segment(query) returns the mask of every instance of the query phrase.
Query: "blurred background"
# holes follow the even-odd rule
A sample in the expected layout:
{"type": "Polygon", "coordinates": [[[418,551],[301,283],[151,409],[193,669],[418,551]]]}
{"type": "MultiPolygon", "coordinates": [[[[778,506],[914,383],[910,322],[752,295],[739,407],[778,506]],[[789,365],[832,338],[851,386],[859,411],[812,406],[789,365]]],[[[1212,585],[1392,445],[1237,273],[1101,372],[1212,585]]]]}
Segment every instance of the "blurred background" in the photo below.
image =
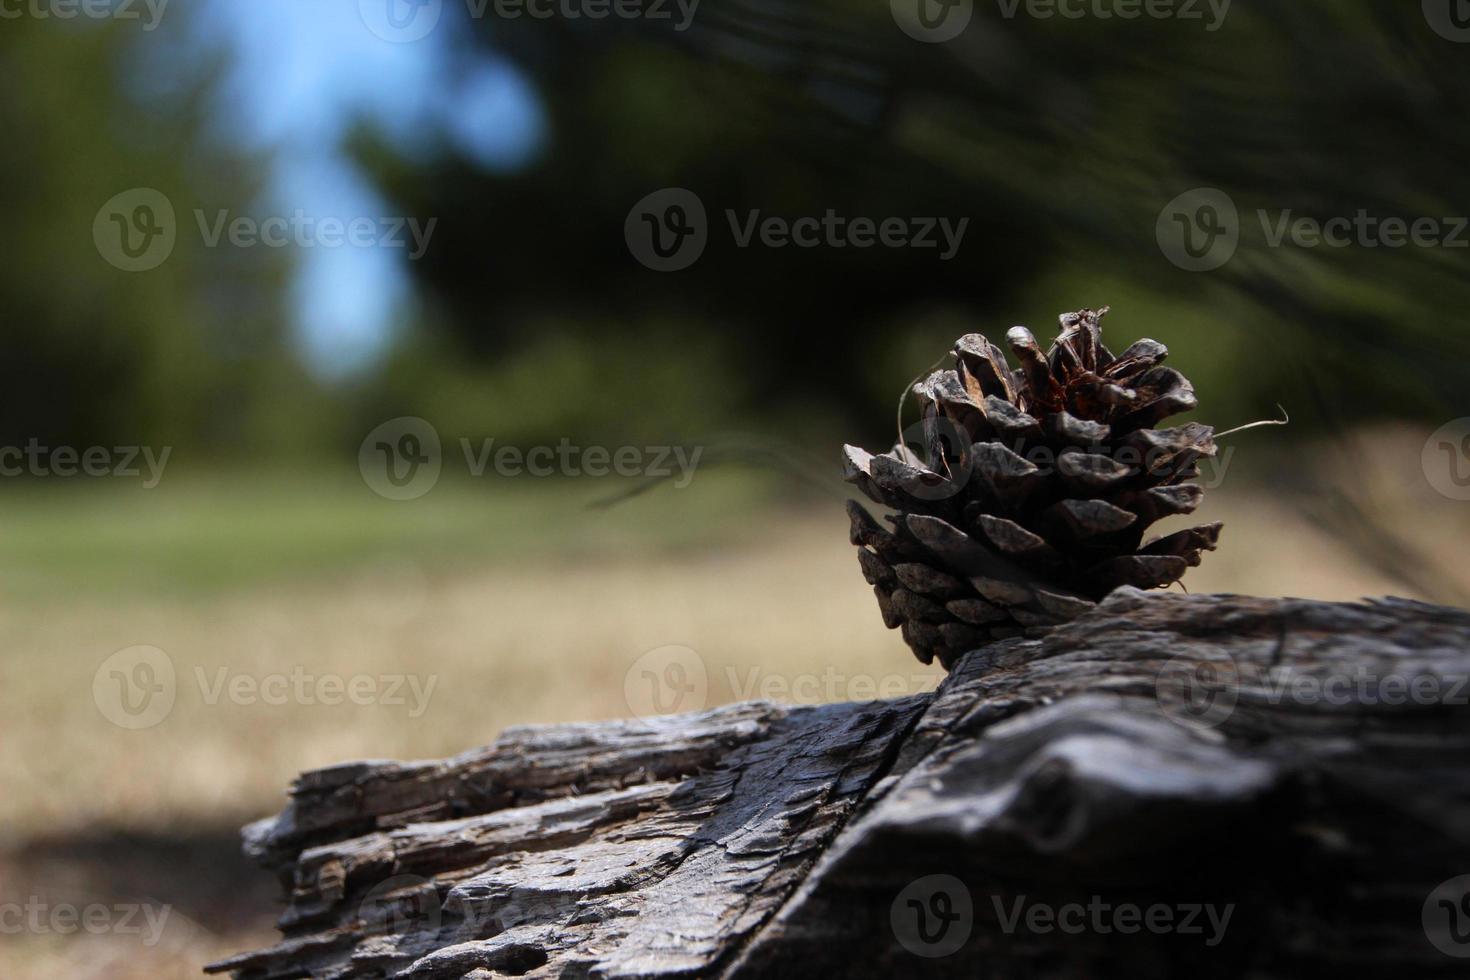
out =
{"type": "Polygon", "coordinates": [[[1291,424],[1229,436],[1203,512],[1227,528],[1189,588],[1344,599],[1386,592],[1463,605],[1470,582],[1470,398],[1464,114],[1470,94],[1470,3],[1070,0],[703,0],[484,0],[28,0],[0,5],[0,332],[6,365],[0,425],[0,977],[185,977],[220,955],[271,941],[275,884],[238,857],[239,825],[277,811],[296,772],[349,759],[442,757],[490,742],[506,725],[615,717],[757,697],[809,702],[914,693],[937,681],[882,624],[847,541],[838,460],[842,442],[887,448],[901,392],[962,334],[1025,324],[1047,339],[1060,312],[1105,305],[1114,349],[1144,335],[1163,341],[1201,395],[1200,419],[1223,429],[1289,412],[1291,424]],[[644,704],[640,671],[676,663],[699,677],[668,703],[644,704]],[[68,927],[65,909],[99,909],[96,929],[68,927]]]}

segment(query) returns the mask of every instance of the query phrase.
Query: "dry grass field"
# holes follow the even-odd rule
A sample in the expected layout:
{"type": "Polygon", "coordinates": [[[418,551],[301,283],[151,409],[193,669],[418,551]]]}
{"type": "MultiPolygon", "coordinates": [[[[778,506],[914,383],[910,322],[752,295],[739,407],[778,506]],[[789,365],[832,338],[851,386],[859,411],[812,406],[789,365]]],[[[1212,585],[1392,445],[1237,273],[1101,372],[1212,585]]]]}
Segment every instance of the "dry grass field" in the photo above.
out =
{"type": "MultiPolygon", "coordinates": [[[[782,504],[762,485],[714,475],[682,492],[655,492],[608,511],[584,509],[585,491],[446,487],[409,504],[367,499],[358,487],[275,489],[263,482],[182,487],[174,498],[128,501],[13,499],[0,535],[7,598],[0,611],[0,909],[37,906],[42,926],[0,917],[0,978],[192,978],[206,959],[271,939],[273,884],[236,855],[237,826],[281,807],[283,788],[299,770],[353,758],[435,758],[485,743],[508,725],[628,716],[625,679],[640,654],[673,643],[694,649],[707,671],[707,705],[762,694],[803,702],[921,691],[937,681],[882,624],[854,561],[839,500],[782,504]],[[120,728],[98,671],[117,651],[141,645],[164,651],[174,671],[172,708],[148,728],[120,728]],[[45,917],[66,906],[110,908],[100,936],[45,917]],[[124,931],[120,904],[168,914],[155,930],[124,931]],[[332,705],[334,677],[363,696],[332,705]]],[[[1409,590],[1376,571],[1334,534],[1317,530],[1262,486],[1216,490],[1203,516],[1228,523],[1221,548],[1187,579],[1192,590],[1343,598],[1409,590]]],[[[1376,500],[1469,589],[1461,554],[1468,509],[1437,496],[1394,462],[1418,456],[1414,439],[1384,439],[1382,473],[1352,475],[1375,485],[1376,500]]]]}

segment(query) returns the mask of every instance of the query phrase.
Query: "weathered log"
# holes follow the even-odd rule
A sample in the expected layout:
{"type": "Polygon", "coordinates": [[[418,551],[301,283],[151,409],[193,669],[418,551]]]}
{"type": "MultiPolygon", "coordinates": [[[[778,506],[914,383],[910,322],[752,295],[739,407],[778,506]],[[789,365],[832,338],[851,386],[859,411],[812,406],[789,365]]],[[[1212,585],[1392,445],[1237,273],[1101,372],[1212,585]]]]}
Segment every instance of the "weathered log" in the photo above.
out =
{"type": "Polygon", "coordinates": [[[438,763],[354,763],[302,775],[283,814],[246,829],[247,851],[280,875],[288,894],[281,945],[209,967],[242,978],[330,977],[485,978],[504,975],[624,977],[907,976],[1162,976],[1463,975],[1469,942],[1470,868],[1470,612],[1393,599],[1357,604],[1145,593],[1123,588],[1080,619],[1042,638],[999,641],[964,657],[937,693],[896,700],[797,708],[750,702],[670,719],[511,729],[493,746],[438,763]]]}

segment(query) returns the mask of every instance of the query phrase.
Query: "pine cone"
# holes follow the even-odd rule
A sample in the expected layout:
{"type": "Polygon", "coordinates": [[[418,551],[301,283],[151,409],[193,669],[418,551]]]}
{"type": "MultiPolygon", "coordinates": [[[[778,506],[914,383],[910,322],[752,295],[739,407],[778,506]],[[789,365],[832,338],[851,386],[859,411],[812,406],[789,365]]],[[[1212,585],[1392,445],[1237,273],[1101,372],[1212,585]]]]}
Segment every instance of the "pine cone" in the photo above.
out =
{"type": "Polygon", "coordinates": [[[845,477],[874,501],[894,511],[889,532],[853,500],[847,504],[864,577],[875,589],[885,625],[899,629],[922,663],[938,659],[947,670],[961,654],[995,639],[1040,632],[1083,613],[1118,585],[1150,588],[1171,585],[1217,543],[1220,523],[1183,530],[1142,544],[1144,531],[1162,517],[1194,512],[1204,492],[1193,480],[1200,457],[1216,455],[1212,427],[1196,423],[1155,430],[1162,419],[1197,407],[1193,387],[1181,373],[1160,365],[1168,350],[1145,338],[1115,357],[1101,342],[1103,308],[1062,315],[1058,339],[1044,355],[1030,330],[1015,326],[1006,338],[1021,367],[1012,371],[1002,351],[980,334],[965,335],[953,347],[956,369],[937,371],[913,387],[923,411],[913,442],[923,447],[923,458],[902,441],[882,456],[845,446],[845,477]]]}

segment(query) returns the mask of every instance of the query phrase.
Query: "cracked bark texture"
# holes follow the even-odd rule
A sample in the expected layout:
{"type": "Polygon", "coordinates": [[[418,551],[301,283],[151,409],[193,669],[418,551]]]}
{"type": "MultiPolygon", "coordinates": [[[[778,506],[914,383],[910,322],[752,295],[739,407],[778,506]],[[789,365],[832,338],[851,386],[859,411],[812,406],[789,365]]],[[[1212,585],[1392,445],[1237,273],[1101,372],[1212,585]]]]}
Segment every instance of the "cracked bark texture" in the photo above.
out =
{"type": "Polygon", "coordinates": [[[281,877],[287,895],[282,944],[209,967],[242,978],[353,978],[903,976],[1221,976],[1464,975],[1470,943],[1457,943],[1459,891],[1435,889],[1470,870],[1470,613],[1394,599],[1359,604],[1146,593],[1121,588],[1086,616],[1039,639],[1003,640],[964,656],[937,693],[898,700],[805,707],[745,703],[667,719],[511,729],[494,745],[439,763],[358,762],[302,775],[283,814],[246,828],[246,850],[281,877]],[[1106,915],[1065,930],[1033,910],[1166,907],[1177,927],[1153,928],[1106,915]],[[1230,912],[1223,930],[1206,922],[1195,906],[1230,912]]]}

